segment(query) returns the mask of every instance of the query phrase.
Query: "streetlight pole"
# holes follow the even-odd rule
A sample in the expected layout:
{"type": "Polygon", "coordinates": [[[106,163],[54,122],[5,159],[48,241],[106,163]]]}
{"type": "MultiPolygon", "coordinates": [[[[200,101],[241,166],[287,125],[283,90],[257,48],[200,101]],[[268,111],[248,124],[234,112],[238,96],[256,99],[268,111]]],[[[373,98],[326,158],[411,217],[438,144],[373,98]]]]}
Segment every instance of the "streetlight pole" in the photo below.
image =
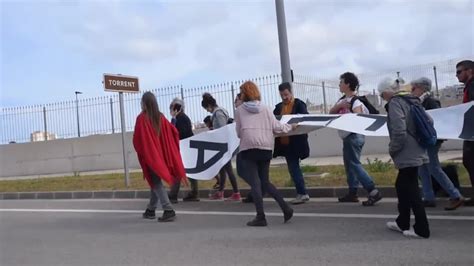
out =
{"type": "Polygon", "coordinates": [[[281,66],[282,82],[292,82],[291,74],[290,59],[289,54],[288,41],[286,27],[286,23],[284,7],[284,0],[275,0],[276,10],[277,22],[279,42],[280,56],[281,66]]]}
{"type": "Polygon", "coordinates": [[[83,93],[79,91],[75,91],[76,104],[76,108],[77,122],[77,129],[78,137],[80,137],[80,127],[79,116],[78,99],[78,94],[82,94],[83,93]]]}

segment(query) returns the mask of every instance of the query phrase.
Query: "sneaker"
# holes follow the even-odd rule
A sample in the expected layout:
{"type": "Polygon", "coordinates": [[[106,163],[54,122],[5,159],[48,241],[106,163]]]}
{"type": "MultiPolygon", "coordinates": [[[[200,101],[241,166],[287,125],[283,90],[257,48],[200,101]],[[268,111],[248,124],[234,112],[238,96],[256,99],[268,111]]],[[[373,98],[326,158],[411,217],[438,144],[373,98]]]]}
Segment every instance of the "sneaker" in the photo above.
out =
{"type": "Polygon", "coordinates": [[[363,201],[362,204],[364,206],[374,206],[374,204],[382,199],[381,193],[378,191],[373,192],[375,193],[370,193],[368,197],[367,201],[363,201]]]}
{"type": "Polygon", "coordinates": [[[185,197],[184,196],[183,201],[186,202],[196,202],[200,201],[199,197],[196,197],[198,196],[192,193],[190,193],[185,197]]]}
{"type": "Polygon", "coordinates": [[[417,234],[411,229],[409,230],[407,230],[403,231],[403,235],[407,237],[408,238],[414,238],[419,239],[423,238],[423,237],[417,234]]]}
{"type": "Polygon", "coordinates": [[[464,201],[464,200],[462,197],[460,198],[450,200],[450,202],[449,206],[445,207],[445,210],[448,211],[455,210],[462,205],[463,205],[464,201]]]}
{"type": "Polygon", "coordinates": [[[471,197],[470,199],[464,201],[464,206],[474,206],[474,198],[471,197]]]}
{"type": "Polygon", "coordinates": [[[176,214],[174,210],[164,210],[162,217],[160,217],[158,218],[158,222],[170,222],[175,220],[176,216],[176,214]]]}
{"type": "Polygon", "coordinates": [[[237,193],[234,193],[229,197],[224,200],[226,201],[234,201],[239,202],[241,201],[241,197],[240,192],[235,192],[237,193]]]}
{"type": "Polygon", "coordinates": [[[258,216],[256,217],[252,220],[248,222],[247,221],[247,226],[267,226],[267,222],[265,218],[266,217],[260,217],[258,216]]]}
{"type": "Polygon", "coordinates": [[[296,198],[291,201],[290,203],[294,205],[302,204],[308,201],[309,201],[310,198],[308,194],[303,195],[299,194],[297,194],[296,198]]]}
{"type": "Polygon", "coordinates": [[[338,202],[351,202],[355,203],[359,202],[359,200],[357,196],[358,195],[352,194],[348,194],[346,195],[338,198],[338,202]]]}
{"type": "Polygon", "coordinates": [[[212,200],[222,200],[224,199],[223,192],[224,191],[218,191],[214,192],[214,193],[210,195],[209,199],[212,200]]]}
{"type": "Polygon", "coordinates": [[[388,229],[398,232],[403,233],[403,230],[401,230],[396,222],[387,222],[386,225],[388,229]]]}
{"type": "Polygon", "coordinates": [[[146,219],[155,219],[156,217],[155,210],[149,210],[148,207],[142,215],[143,218],[146,219]]]}
{"type": "Polygon", "coordinates": [[[433,201],[429,200],[423,200],[423,204],[425,208],[432,208],[436,207],[436,203],[433,199],[433,201]]]}
{"type": "Polygon", "coordinates": [[[294,211],[293,210],[292,208],[289,208],[283,211],[284,217],[284,223],[287,223],[293,216],[294,211]]]}

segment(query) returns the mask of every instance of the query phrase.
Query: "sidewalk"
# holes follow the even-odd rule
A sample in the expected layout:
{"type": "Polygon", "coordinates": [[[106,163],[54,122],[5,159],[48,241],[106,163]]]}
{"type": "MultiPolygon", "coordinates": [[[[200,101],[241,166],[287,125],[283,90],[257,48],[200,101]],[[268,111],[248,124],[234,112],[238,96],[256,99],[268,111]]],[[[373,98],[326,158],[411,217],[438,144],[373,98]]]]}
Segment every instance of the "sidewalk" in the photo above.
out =
{"type": "MultiPolygon", "coordinates": [[[[38,192],[8,192],[0,193],[0,200],[3,199],[149,199],[149,190],[122,190],[120,191],[94,191],[38,192]]],[[[332,197],[341,196],[347,192],[347,187],[309,187],[308,192],[311,198],[332,197]]],[[[308,158],[302,161],[301,165],[343,165],[342,156],[333,156],[331,157],[314,157],[308,158]]],[[[462,151],[457,150],[451,151],[440,151],[439,155],[440,161],[450,160],[451,161],[460,162],[462,157],[462,151]]],[[[361,162],[366,163],[367,159],[374,160],[376,158],[385,162],[391,159],[388,154],[374,154],[370,155],[361,155],[361,162]]],[[[396,197],[396,193],[394,187],[378,187],[384,197],[396,197]]],[[[285,198],[291,198],[295,196],[295,189],[292,187],[281,187],[279,189],[285,198]]],[[[11,180],[30,179],[47,177],[62,176],[60,175],[52,175],[50,176],[37,176],[6,178],[0,180],[11,180]]],[[[119,173],[124,171],[121,169],[111,171],[89,172],[79,173],[82,175],[86,175],[112,173],[119,173]]],[[[286,165],[285,159],[280,157],[272,160],[270,165],[286,165]]],[[[472,195],[470,187],[461,187],[461,193],[466,196],[472,195]]],[[[199,190],[200,197],[204,199],[208,198],[209,190],[199,190]]],[[[249,191],[249,189],[240,189],[244,197],[249,191]]],[[[365,197],[365,191],[360,190],[360,197],[365,197]]],[[[131,171],[142,171],[139,169],[131,169],[131,171]]],[[[187,191],[183,189],[180,193],[184,194],[187,191]]],[[[235,168],[235,159],[233,162],[235,168]]]]}

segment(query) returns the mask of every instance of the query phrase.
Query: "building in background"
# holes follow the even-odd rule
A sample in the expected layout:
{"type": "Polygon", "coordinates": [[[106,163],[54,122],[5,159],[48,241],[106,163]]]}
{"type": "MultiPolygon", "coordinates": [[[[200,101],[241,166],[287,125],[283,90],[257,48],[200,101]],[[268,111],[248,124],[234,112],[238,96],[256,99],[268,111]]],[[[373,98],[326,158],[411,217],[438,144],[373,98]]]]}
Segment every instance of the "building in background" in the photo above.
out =
{"type": "Polygon", "coordinates": [[[31,142],[35,142],[48,140],[52,140],[57,139],[57,135],[54,133],[46,132],[46,135],[44,131],[36,131],[32,133],[31,134],[31,138],[30,136],[31,142]],[[47,139],[45,138],[47,135],[47,139]]]}

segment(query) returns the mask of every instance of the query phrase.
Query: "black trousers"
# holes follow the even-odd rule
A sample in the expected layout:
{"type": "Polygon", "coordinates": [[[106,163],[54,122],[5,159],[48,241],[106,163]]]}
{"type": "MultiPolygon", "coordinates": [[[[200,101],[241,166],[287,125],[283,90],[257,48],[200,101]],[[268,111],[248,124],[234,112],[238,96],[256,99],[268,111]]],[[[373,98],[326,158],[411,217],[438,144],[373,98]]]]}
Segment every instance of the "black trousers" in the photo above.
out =
{"type": "MultiPolygon", "coordinates": [[[[180,182],[176,182],[176,183],[172,185],[170,189],[169,196],[171,198],[177,198],[180,188],[181,183],[180,182]]],[[[188,181],[189,179],[191,189],[190,194],[197,197],[198,195],[198,182],[196,179],[188,178],[188,181]]]]}
{"type": "Polygon", "coordinates": [[[286,203],[281,195],[274,185],[269,180],[269,167],[272,154],[271,151],[263,150],[253,149],[244,151],[242,153],[241,161],[243,169],[245,169],[245,175],[248,182],[251,187],[251,191],[256,209],[257,216],[264,217],[263,199],[263,195],[267,193],[272,196],[279,205],[282,210],[285,210],[289,208],[288,204],[286,203]]]}
{"type": "Polygon", "coordinates": [[[235,193],[239,192],[236,178],[233,170],[231,161],[229,161],[219,172],[220,181],[219,182],[219,191],[224,191],[226,180],[226,176],[228,176],[232,186],[233,190],[234,194],[235,193]]]}
{"type": "Polygon", "coordinates": [[[463,144],[463,164],[465,168],[466,168],[470,178],[471,184],[474,190],[474,141],[464,141],[463,144]]]}
{"type": "Polygon", "coordinates": [[[407,168],[399,169],[398,175],[396,181],[396,189],[398,200],[398,207],[399,215],[396,221],[400,229],[405,230],[410,230],[410,215],[412,210],[415,217],[415,223],[413,227],[416,234],[426,238],[430,236],[429,226],[426,214],[418,186],[418,167],[409,167],[407,168]]]}

